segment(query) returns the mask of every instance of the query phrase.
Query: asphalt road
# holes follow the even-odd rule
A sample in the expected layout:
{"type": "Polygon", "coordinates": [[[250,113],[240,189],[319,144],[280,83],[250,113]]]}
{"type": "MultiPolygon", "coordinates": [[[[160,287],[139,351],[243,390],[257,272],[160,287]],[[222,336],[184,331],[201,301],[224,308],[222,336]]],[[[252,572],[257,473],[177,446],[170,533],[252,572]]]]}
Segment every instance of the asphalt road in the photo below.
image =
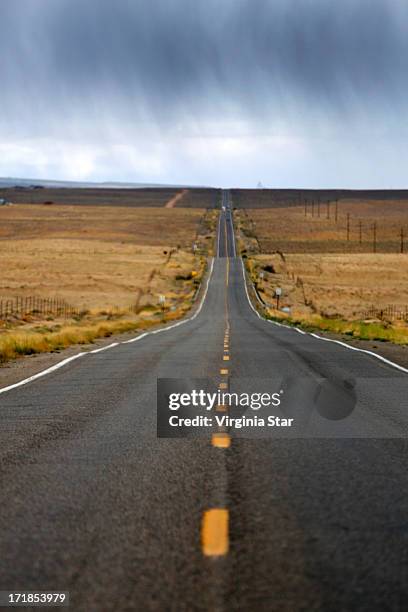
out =
{"type": "Polygon", "coordinates": [[[407,606],[408,532],[406,374],[370,356],[260,319],[248,303],[241,260],[235,254],[231,213],[225,192],[216,257],[203,308],[195,318],[175,328],[86,356],[28,384],[0,394],[0,485],[0,590],[69,590],[72,609],[82,611],[141,610],[348,611],[405,610],[407,606]],[[156,378],[209,378],[236,390],[260,389],[269,384],[285,391],[282,414],[293,416],[299,428],[294,432],[255,433],[246,430],[192,439],[158,439],[156,433],[156,378]]]}

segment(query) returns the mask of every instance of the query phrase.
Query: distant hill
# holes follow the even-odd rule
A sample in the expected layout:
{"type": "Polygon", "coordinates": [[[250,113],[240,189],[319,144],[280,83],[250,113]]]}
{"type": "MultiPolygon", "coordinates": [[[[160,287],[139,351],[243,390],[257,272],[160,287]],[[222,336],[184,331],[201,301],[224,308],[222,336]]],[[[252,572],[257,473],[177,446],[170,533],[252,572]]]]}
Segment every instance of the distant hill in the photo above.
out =
{"type": "Polygon", "coordinates": [[[192,186],[187,185],[167,184],[138,183],[112,182],[88,182],[68,181],[48,180],[24,178],[4,177],[0,177],[0,188],[20,187],[31,188],[37,187],[58,188],[76,188],[109,189],[139,189],[152,188],[187,188],[192,186]]]}

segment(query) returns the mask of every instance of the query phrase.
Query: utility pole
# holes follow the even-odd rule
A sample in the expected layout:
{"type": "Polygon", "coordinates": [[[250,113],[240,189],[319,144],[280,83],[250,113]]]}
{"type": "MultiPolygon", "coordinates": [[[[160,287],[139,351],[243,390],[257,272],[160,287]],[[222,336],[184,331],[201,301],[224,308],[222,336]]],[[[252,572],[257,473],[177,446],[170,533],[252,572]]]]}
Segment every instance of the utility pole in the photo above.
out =
{"type": "Polygon", "coordinates": [[[362,222],[363,221],[359,220],[359,243],[361,246],[362,242],[362,222]]]}
{"type": "Polygon", "coordinates": [[[327,219],[330,219],[330,202],[328,199],[327,204],[327,219]]]}
{"type": "Polygon", "coordinates": [[[347,241],[351,240],[350,239],[350,213],[347,213],[347,241]]]}
{"type": "Polygon", "coordinates": [[[305,197],[304,204],[304,215],[306,218],[307,214],[307,201],[305,197]]]}
{"type": "Polygon", "coordinates": [[[400,237],[400,252],[403,253],[404,253],[404,230],[405,229],[401,228],[400,237]]]}
{"type": "Polygon", "coordinates": [[[373,227],[373,252],[376,253],[377,251],[377,222],[374,222],[373,227]]]}
{"type": "Polygon", "coordinates": [[[338,218],[338,199],[336,199],[335,204],[335,221],[337,224],[338,218]]]}
{"type": "Polygon", "coordinates": [[[314,217],[314,200],[312,200],[312,217],[314,217]]]}
{"type": "Polygon", "coordinates": [[[320,219],[320,196],[318,199],[318,216],[320,219]]]}

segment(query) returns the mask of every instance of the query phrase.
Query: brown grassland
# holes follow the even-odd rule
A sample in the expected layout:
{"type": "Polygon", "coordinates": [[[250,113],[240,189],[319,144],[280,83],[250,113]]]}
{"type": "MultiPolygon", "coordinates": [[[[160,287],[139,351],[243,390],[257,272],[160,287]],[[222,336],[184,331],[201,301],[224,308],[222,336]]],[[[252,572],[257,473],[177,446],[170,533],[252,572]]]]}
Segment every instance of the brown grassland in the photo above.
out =
{"type": "Polygon", "coordinates": [[[128,331],[182,316],[190,307],[206,265],[206,258],[212,252],[217,212],[203,209],[123,207],[113,206],[56,206],[18,204],[0,207],[0,255],[2,266],[0,281],[0,300],[33,296],[41,298],[61,298],[78,309],[80,315],[69,319],[54,315],[42,316],[38,313],[4,317],[0,324],[0,362],[27,353],[59,349],[74,343],[80,343],[121,331],[128,331]],[[159,295],[165,295],[164,309],[159,302],[159,295]],[[198,247],[194,253],[192,247],[194,241],[198,247]]]}
{"type": "Polygon", "coordinates": [[[380,253],[398,253],[400,249],[400,234],[402,228],[405,234],[406,248],[408,252],[408,201],[404,200],[391,201],[387,200],[363,201],[349,199],[338,201],[338,218],[335,222],[335,202],[330,202],[329,219],[327,203],[320,203],[320,216],[318,216],[318,207],[315,203],[313,216],[310,202],[308,205],[306,217],[304,206],[292,206],[288,207],[238,210],[236,215],[248,217],[246,223],[259,242],[259,247],[262,252],[267,253],[280,250],[286,253],[365,253],[374,251],[374,223],[376,223],[376,250],[380,253]],[[349,213],[349,239],[347,241],[347,217],[349,213]],[[361,223],[361,244],[360,241],[360,221],[361,223]]]}
{"type": "Polygon", "coordinates": [[[408,273],[408,200],[377,200],[363,201],[348,199],[339,201],[337,224],[334,218],[334,202],[329,211],[326,203],[320,205],[320,218],[316,204],[313,218],[309,205],[306,217],[304,206],[294,206],[236,210],[235,215],[239,247],[246,258],[249,272],[261,298],[269,307],[270,316],[298,322],[320,328],[365,338],[371,325],[373,338],[408,343],[408,287],[406,280],[408,273]],[[276,307],[275,290],[278,286],[283,289],[278,311],[276,307]],[[347,242],[347,212],[350,216],[350,234],[347,242]],[[404,232],[404,253],[401,254],[401,227],[404,232]],[[376,222],[376,252],[374,252],[374,222],[376,222]],[[360,244],[359,220],[362,226],[362,239],[360,244]],[[390,312],[390,305],[397,312],[398,318],[390,312]]]}

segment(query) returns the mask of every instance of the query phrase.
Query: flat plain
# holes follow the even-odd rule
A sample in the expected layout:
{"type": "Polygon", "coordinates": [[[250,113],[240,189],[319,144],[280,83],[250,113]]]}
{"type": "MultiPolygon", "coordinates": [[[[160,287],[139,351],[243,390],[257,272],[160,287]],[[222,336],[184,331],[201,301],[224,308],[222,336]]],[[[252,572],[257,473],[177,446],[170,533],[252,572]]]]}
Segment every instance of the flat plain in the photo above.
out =
{"type": "MultiPolygon", "coordinates": [[[[408,289],[406,282],[408,271],[408,199],[401,199],[403,192],[395,199],[384,193],[363,200],[351,196],[323,201],[322,194],[299,204],[299,200],[279,198],[263,189],[259,200],[253,192],[237,192],[234,202],[236,206],[235,217],[238,230],[238,242],[242,251],[247,257],[253,279],[266,302],[276,305],[275,289],[280,286],[284,292],[279,306],[290,308],[292,315],[306,319],[315,316],[353,320],[379,317],[397,319],[387,311],[395,310],[400,317],[408,308],[408,289]],[[251,201],[258,202],[258,206],[251,208],[251,201]]],[[[393,322],[406,327],[404,321],[393,322]]]]}
{"type": "MultiPolygon", "coordinates": [[[[88,203],[94,199],[83,194],[80,204],[44,203],[39,204],[13,203],[0,207],[0,255],[2,266],[0,281],[0,363],[21,355],[60,349],[72,344],[89,342],[118,332],[135,330],[180,317],[190,308],[206,266],[207,257],[213,253],[217,211],[212,207],[213,199],[208,193],[185,193],[182,199],[189,198],[196,205],[202,195],[201,206],[177,207],[165,207],[180,192],[176,191],[161,199],[160,206],[123,205],[127,198],[113,205],[88,203]],[[57,306],[63,302],[67,307],[62,309],[57,306]]],[[[145,194],[141,192],[139,204],[145,203],[145,194]]]]}
{"type": "Polygon", "coordinates": [[[259,242],[259,247],[262,252],[267,253],[280,250],[286,253],[369,253],[375,250],[379,253],[399,253],[401,249],[401,229],[404,233],[404,250],[408,250],[408,200],[358,200],[349,199],[336,201],[316,203],[312,206],[311,201],[305,205],[237,210],[237,216],[248,216],[247,222],[259,242]]]}
{"type": "Polygon", "coordinates": [[[175,279],[190,274],[197,264],[192,253],[192,246],[205,213],[202,209],[182,209],[115,207],[91,207],[28,205],[15,205],[0,208],[0,254],[3,270],[0,280],[0,298],[5,299],[35,295],[44,298],[60,297],[77,306],[86,309],[107,309],[113,306],[125,307],[135,301],[140,291],[144,294],[144,302],[156,302],[160,293],[172,295],[182,292],[184,283],[175,279]]]}

